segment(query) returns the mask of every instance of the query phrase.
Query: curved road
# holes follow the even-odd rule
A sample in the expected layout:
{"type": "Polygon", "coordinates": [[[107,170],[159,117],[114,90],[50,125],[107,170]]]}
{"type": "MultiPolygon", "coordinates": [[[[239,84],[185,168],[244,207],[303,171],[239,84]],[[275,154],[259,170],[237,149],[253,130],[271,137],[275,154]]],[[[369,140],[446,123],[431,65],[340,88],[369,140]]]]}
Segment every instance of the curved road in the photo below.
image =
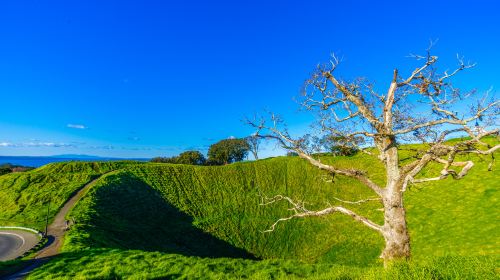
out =
{"type": "Polygon", "coordinates": [[[63,244],[63,240],[66,229],[66,222],[65,217],[79,200],[86,192],[98,179],[107,174],[107,173],[95,179],[87,184],[73,195],[68,200],[54,218],[53,222],[48,227],[48,234],[47,232],[48,241],[45,247],[41,249],[31,261],[20,271],[12,275],[6,277],[5,279],[24,279],[31,272],[46,262],[52,257],[58,254],[63,244]]]}
{"type": "Polygon", "coordinates": [[[27,231],[10,229],[0,230],[0,261],[5,261],[14,259],[21,256],[35,246],[39,241],[39,237],[37,234],[27,231]]]}

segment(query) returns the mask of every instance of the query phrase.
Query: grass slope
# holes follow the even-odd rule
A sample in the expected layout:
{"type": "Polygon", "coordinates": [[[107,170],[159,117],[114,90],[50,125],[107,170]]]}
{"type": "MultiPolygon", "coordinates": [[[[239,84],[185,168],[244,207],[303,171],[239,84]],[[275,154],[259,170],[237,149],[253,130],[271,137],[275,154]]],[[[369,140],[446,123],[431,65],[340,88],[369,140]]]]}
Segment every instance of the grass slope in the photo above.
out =
{"type": "Polygon", "coordinates": [[[95,178],[109,171],[125,167],[132,162],[69,162],[67,163],[54,163],[26,172],[7,174],[0,176],[0,225],[6,225],[27,226],[42,230],[45,224],[48,208],[50,221],[63,205],[66,200],[76,191],[95,178]]]}
{"type": "MultiPolygon", "coordinates": [[[[331,193],[323,193],[326,188],[331,188],[331,184],[325,181],[324,175],[298,158],[278,158],[254,163],[244,163],[221,167],[205,167],[159,164],[132,166],[104,177],[75,208],[72,214],[78,225],[69,233],[66,246],[78,248],[123,248],[147,250],[154,249],[168,251],[169,243],[181,238],[193,239],[196,243],[200,238],[186,238],[185,232],[205,232],[235,248],[240,248],[259,258],[281,258],[296,259],[308,262],[323,261],[333,261],[346,264],[367,264],[376,262],[383,243],[378,235],[351,221],[349,217],[338,215],[317,219],[294,220],[281,226],[273,233],[262,233],[277,217],[288,215],[287,205],[283,203],[266,207],[259,205],[259,193],[270,194],[284,193],[315,203],[312,207],[324,207],[331,193]],[[179,221],[179,225],[173,224],[172,220],[179,221]]],[[[332,193],[343,198],[360,198],[369,194],[364,188],[342,178],[338,178],[340,185],[332,193]]],[[[381,213],[370,208],[377,208],[376,204],[359,207],[359,212],[365,213],[381,220],[381,213]]],[[[218,254],[211,249],[211,254],[218,254]]]]}
{"type": "Polygon", "coordinates": [[[127,171],[119,171],[108,175],[101,179],[77,205],[71,214],[77,223],[66,236],[65,251],[76,251],[91,248],[108,248],[133,249],[147,251],[156,251],[206,257],[252,257],[245,251],[234,247],[223,241],[212,236],[193,226],[191,217],[180,211],[163,199],[159,193],[143,182],[132,176],[127,171]]]}
{"type": "MultiPolygon", "coordinates": [[[[487,172],[487,162],[479,160],[468,176],[460,181],[449,179],[411,188],[405,196],[414,259],[414,263],[397,265],[389,270],[383,270],[377,264],[383,241],[382,237],[345,216],[339,215],[310,219],[294,220],[282,224],[272,233],[261,233],[278,218],[289,215],[285,202],[267,206],[259,206],[259,195],[285,194],[296,199],[307,201],[309,209],[319,209],[336,202],[334,197],[349,200],[356,200],[374,196],[355,181],[339,176],[333,178],[317,170],[299,158],[275,158],[255,162],[241,163],[218,167],[207,167],[161,164],[127,164],[106,170],[121,169],[103,176],[74,209],[70,215],[78,222],[68,233],[64,247],[64,254],[37,270],[29,277],[34,279],[63,278],[169,278],[275,278],[311,277],[319,279],[411,279],[420,278],[449,279],[496,279],[499,251],[498,222],[498,171],[487,172]]],[[[323,158],[325,162],[335,161],[336,165],[346,168],[355,167],[368,171],[374,181],[384,184],[383,167],[372,157],[360,154],[353,157],[323,158]]],[[[382,212],[375,210],[381,206],[377,201],[354,207],[356,211],[382,223],[382,212]]],[[[431,166],[425,175],[438,171],[438,166],[431,166]]]]}
{"type": "MultiPolygon", "coordinates": [[[[266,259],[293,259],[309,262],[332,262],[349,265],[370,265],[379,262],[378,257],[383,246],[383,237],[343,215],[332,215],[327,217],[293,220],[279,225],[273,233],[261,233],[279,217],[289,215],[285,202],[267,206],[259,206],[259,194],[284,194],[308,202],[307,207],[311,209],[319,209],[335,202],[333,196],[352,201],[372,196],[368,190],[350,179],[338,177],[331,184],[326,176],[299,158],[277,158],[257,162],[236,164],[222,167],[205,167],[159,164],[149,164],[129,167],[124,170],[108,176],[84,199],[93,205],[82,203],[76,207],[73,217],[92,229],[74,230],[75,234],[86,234],[89,238],[67,245],[94,248],[89,242],[108,248],[148,249],[140,240],[162,240],[166,237],[174,240],[190,229],[208,233],[234,247],[243,249],[256,257],[266,259]],[[104,236],[121,236],[121,240],[109,243],[104,236]],[[137,233],[134,226],[146,230],[151,238],[141,232],[137,233]],[[172,225],[171,219],[181,221],[181,225],[172,225]],[[117,233],[108,229],[110,220],[117,233]],[[130,244],[130,236],[141,236],[130,244]],[[164,230],[178,227],[176,232],[164,230]],[[144,198],[138,193],[149,193],[144,198]]],[[[495,221],[500,214],[498,207],[498,194],[495,187],[499,177],[498,171],[487,172],[486,162],[479,162],[464,180],[456,181],[449,179],[419,188],[413,187],[406,197],[409,227],[411,232],[414,259],[424,259],[428,256],[444,256],[448,254],[467,256],[498,255],[498,225],[495,221]]],[[[382,181],[380,168],[373,159],[365,155],[359,155],[355,157],[330,159],[347,168],[357,164],[374,175],[374,180],[382,181]]],[[[377,201],[358,206],[346,205],[382,224],[381,206],[377,201]]],[[[159,244],[151,243],[150,249],[163,248],[159,244]]]]}
{"type": "Polygon", "coordinates": [[[68,252],[64,253],[29,275],[28,279],[123,279],[293,279],[315,279],[320,280],[343,279],[379,279],[390,280],[405,279],[409,280],[420,279],[499,279],[496,264],[492,258],[483,257],[479,258],[469,257],[447,257],[435,258],[416,263],[414,262],[397,264],[387,269],[379,266],[373,267],[361,267],[340,265],[332,263],[323,263],[309,264],[291,260],[252,260],[228,258],[205,258],[155,252],[148,252],[135,250],[103,249],[89,249],[91,250],[68,252]]]}

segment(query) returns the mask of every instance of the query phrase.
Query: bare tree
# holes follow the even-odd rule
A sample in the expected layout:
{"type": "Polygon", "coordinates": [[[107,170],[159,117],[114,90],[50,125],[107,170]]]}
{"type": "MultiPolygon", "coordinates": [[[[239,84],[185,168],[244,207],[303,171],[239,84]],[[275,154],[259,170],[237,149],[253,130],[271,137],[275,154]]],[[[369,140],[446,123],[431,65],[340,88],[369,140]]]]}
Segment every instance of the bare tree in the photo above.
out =
{"type": "Polygon", "coordinates": [[[255,134],[253,134],[245,138],[249,145],[251,153],[253,154],[255,160],[258,160],[258,153],[260,146],[262,138],[255,134]]]}
{"type": "Polygon", "coordinates": [[[454,70],[438,73],[435,66],[439,58],[431,54],[429,47],[425,56],[411,55],[421,65],[406,77],[402,77],[395,69],[386,94],[378,93],[375,87],[366,80],[361,78],[350,81],[339,79],[334,73],[340,61],[333,55],[329,64],[320,66],[305,83],[301,105],[305,109],[317,114],[319,134],[329,138],[341,139],[350,147],[358,144],[361,151],[375,156],[384,164],[386,176],[385,186],[375,183],[365,171],[356,169],[345,169],[321,162],[314,154],[319,146],[307,136],[293,139],[279,116],[272,114],[267,118],[248,120],[249,124],[256,128],[256,134],[264,138],[277,140],[282,147],[294,152],[314,166],[329,173],[356,179],[373,192],[375,197],[357,201],[346,201],[337,198],[339,205],[317,210],[308,210],[303,203],[281,195],[263,199],[261,204],[265,205],[284,200],[290,204],[293,214],[277,220],[267,231],[273,231],[279,223],[291,219],[341,213],[349,216],[381,234],[385,240],[385,247],[381,255],[384,261],[410,258],[410,243],[403,197],[410,185],[449,178],[462,179],[474,165],[471,159],[464,160],[464,154],[489,155],[492,160],[489,166],[491,171],[495,153],[500,147],[498,141],[499,129],[500,101],[489,91],[481,96],[475,91],[463,92],[452,86],[450,81],[457,73],[474,66],[458,57],[459,66],[454,70]],[[380,225],[344,206],[348,204],[359,204],[378,199],[383,206],[384,223],[380,225]],[[404,161],[400,160],[400,153],[404,143],[418,142],[426,143],[421,148],[412,150],[412,156],[404,161]],[[441,174],[431,178],[422,178],[421,171],[432,162],[442,165],[441,174]],[[493,141],[485,141],[485,137],[498,137],[493,141]],[[463,109],[465,104],[471,105],[468,111],[463,109]]]}

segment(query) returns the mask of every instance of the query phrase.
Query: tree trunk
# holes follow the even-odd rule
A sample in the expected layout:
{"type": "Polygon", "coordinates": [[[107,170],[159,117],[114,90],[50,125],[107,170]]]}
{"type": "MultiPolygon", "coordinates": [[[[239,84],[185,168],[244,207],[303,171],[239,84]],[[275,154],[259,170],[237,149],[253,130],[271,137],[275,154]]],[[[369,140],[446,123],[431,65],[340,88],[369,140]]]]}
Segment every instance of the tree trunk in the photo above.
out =
{"type": "Polygon", "coordinates": [[[258,154],[257,151],[252,151],[252,153],[254,156],[255,160],[256,160],[260,159],[258,158],[258,154]]]}
{"type": "Polygon", "coordinates": [[[402,200],[402,194],[399,190],[395,189],[393,194],[389,194],[384,199],[384,208],[385,212],[384,217],[383,235],[385,240],[385,247],[381,255],[381,256],[386,264],[394,260],[404,260],[410,258],[410,240],[406,220],[406,215],[402,200]]]}
{"type": "Polygon", "coordinates": [[[383,234],[385,241],[385,247],[381,255],[386,265],[393,260],[406,259],[410,258],[410,240],[407,227],[405,209],[403,203],[403,198],[402,183],[400,179],[399,162],[398,152],[395,137],[387,137],[382,144],[384,148],[382,151],[385,157],[386,165],[387,184],[383,194],[384,214],[384,219],[383,234]]]}

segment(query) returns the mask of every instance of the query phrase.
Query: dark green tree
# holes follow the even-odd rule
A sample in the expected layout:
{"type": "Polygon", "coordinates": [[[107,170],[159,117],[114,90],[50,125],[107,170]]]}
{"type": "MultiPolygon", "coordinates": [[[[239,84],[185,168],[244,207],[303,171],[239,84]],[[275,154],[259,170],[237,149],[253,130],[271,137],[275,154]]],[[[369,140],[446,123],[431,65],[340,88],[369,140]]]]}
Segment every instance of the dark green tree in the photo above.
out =
{"type": "Polygon", "coordinates": [[[185,151],[177,156],[169,157],[156,157],[152,159],[151,158],[151,162],[161,163],[182,164],[197,165],[201,165],[205,164],[206,160],[204,156],[201,152],[197,151],[185,151]]]}
{"type": "Polygon", "coordinates": [[[363,137],[352,137],[336,136],[328,135],[321,140],[322,144],[326,150],[331,152],[333,155],[340,156],[353,156],[359,152],[359,147],[365,144],[363,137]]]}
{"type": "Polygon", "coordinates": [[[201,165],[205,164],[206,160],[204,156],[201,152],[197,151],[186,151],[182,153],[177,157],[176,163],[181,164],[200,165],[201,165]]]}
{"type": "Polygon", "coordinates": [[[160,163],[177,163],[177,157],[156,157],[151,159],[151,162],[160,163]]]}
{"type": "Polygon", "coordinates": [[[211,145],[208,152],[208,163],[214,165],[220,165],[227,164],[243,160],[247,155],[250,149],[248,142],[244,139],[225,139],[211,145]]]}
{"type": "Polygon", "coordinates": [[[6,174],[11,173],[12,171],[10,168],[6,167],[0,167],[0,176],[6,174]]]}

